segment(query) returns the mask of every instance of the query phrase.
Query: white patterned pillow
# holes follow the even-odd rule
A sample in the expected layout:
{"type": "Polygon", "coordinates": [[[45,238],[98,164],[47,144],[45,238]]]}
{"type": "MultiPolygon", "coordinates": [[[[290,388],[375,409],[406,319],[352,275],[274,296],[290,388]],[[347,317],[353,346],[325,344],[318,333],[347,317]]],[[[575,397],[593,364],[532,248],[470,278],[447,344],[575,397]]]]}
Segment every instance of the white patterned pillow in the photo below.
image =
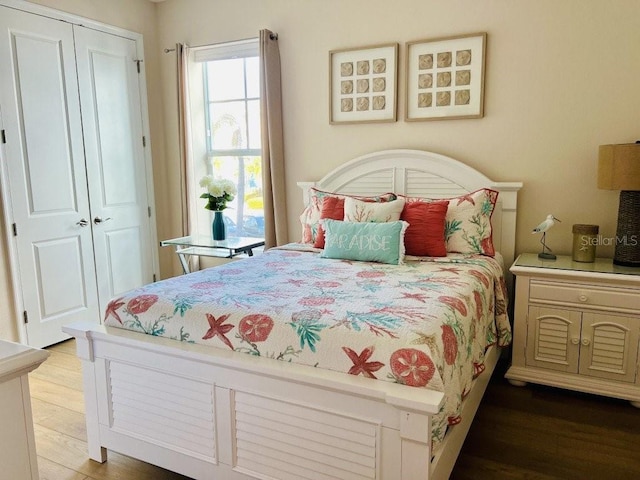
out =
{"type": "Polygon", "coordinates": [[[404,198],[399,198],[392,201],[381,203],[377,203],[365,202],[354,198],[346,197],[344,207],[344,221],[351,222],[374,222],[378,223],[398,221],[405,204],[404,198]]]}
{"type": "Polygon", "coordinates": [[[307,243],[314,244],[317,237],[320,224],[321,215],[324,198],[329,197],[333,197],[342,199],[347,198],[355,198],[370,202],[385,202],[395,199],[396,195],[392,193],[386,193],[376,196],[352,196],[323,191],[312,187],[309,192],[309,201],[299,218],[302,226],[302,236],[301,243],[307,243]]]}
{"type": "Polygon", "coordinates": [[[479,254],[494,256],[495,250],[492,239],[492,232],[491,217],[495,207],[499,192],[488,189],[482,189],[471,193],[450,199],[445,221],[445,236],[446,248],[448,252],[479,254]]]}

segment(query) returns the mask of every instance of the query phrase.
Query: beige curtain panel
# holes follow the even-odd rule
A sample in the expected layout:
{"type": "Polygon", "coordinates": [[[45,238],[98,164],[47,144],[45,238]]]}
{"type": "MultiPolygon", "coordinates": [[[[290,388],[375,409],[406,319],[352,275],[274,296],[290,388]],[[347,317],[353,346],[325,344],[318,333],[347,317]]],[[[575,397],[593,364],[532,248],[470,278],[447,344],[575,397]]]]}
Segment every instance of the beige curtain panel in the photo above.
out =
{"type": "Polygon", "coordinates": [[[278,42],[278,35],[264,28],[260,33],[260,58],[261,118],[262,166],[264,205],[265,229],[265,249],[284,244],[288,242],[288,232],[285,181],[285,169],[282,108],[281,69],[278,42]]]}
{"type": "MultiPolygon", "coordinates": [[[[176,47],[177,69],[177,79],[178,117],[180,160],[180,181],[182,204],[182,235],[185,236],[194,234],[192,216],[196,207],[195,200],[198,196],[195,190],[193,175],[193,156],[191,148],[191,117],[188,88],[189,84],[189,64],[190,46],[178,43],[176,47]]],[[[199,256],[189,256],[190,271],[199,270],[199,256]]]]}

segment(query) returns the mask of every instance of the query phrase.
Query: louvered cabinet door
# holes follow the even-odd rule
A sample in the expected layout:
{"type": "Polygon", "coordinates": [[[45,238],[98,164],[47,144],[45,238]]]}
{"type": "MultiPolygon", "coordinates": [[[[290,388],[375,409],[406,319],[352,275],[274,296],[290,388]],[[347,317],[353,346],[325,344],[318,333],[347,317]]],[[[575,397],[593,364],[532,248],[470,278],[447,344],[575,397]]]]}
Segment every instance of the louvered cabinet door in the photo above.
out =
{"type": "Polygon", "coordinates": [[[636,361],[638,357],[638,336],[637,321],[630,317],[618,316],[595,313],[583,313],[582,328],[579,373],[583,375],[633,383],[636,379],[636,361]]]}
{"type": "Polygon", "coordinates": [[[526,365],[570,373],[577,373],[579,360],[581,312],[577,311],[530,306],[528,313],[527,326],[526,365]]]}

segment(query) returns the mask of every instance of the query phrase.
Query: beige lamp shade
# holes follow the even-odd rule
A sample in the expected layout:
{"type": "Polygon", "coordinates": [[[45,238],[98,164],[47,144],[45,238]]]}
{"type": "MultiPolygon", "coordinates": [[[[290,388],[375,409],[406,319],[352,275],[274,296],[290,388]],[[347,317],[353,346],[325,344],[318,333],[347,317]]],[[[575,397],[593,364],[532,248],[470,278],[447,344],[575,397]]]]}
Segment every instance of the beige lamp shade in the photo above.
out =
{"type": "Polygon", "coordinates": [[[628,191],[635,191],[640,190],[640,143],[626,144],[602,145],[599,148],[598,183],[598,188],[602,189],[628,191]]]}

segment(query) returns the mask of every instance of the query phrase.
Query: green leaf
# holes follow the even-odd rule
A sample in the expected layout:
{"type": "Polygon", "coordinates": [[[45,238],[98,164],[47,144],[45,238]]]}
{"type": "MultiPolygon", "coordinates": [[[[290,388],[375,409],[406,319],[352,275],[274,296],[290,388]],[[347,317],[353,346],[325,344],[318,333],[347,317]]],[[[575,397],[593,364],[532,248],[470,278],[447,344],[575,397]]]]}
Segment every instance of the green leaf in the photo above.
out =
{"type": "Polygon", "coordinates": [[[460,227],[462,223],[462,221],[458,220],[454,220],[452,221],[447,221],[445,224],[445,239],[448,240],[455,232],[460,230],[460,227]]]}
{"type": "Polygon", "coordinates": [[[291,323],[289,324],[296,330],[296,334],[299,336],[300,342],[300,347],[303,349],[306,343],[312,352],[316,353],[315,345],[321,338],[318,333],[327,326],[319,323],[313,323],[310,321],[303,321],[305,322],[291,323]]]}

